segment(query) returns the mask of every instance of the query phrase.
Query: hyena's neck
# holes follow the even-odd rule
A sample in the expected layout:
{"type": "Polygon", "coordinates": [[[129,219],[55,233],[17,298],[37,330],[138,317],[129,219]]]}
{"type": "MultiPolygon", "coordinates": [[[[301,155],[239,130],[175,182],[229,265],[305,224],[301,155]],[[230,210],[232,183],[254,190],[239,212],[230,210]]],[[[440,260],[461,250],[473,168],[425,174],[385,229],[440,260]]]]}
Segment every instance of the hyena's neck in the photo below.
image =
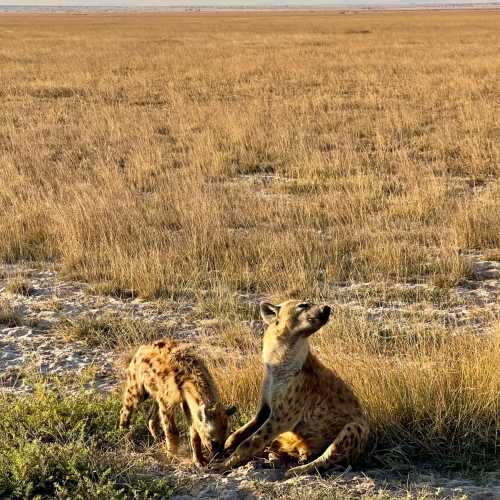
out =
{"type": "Polygon", "coordinates": [[[190,410],[192,416],[196,417],[198,414],[198,410],[201,405],[211,406],[219,400],[217,389],[213,380],[207,373],[197,377],[195,381],[193,379],[186,381],[182,384],[182,390],[183,398],[186,402],[190,410]]]}
{"type": "Polygon", "coordinates": [[[269,369],[287,372],[295,372],[301,369],[309,355],[309,340],[305,337],[298,337],[292,341],[288,342],[280,340],[270,331],[265,334],[262,357],[264,363],[269,369]]]}

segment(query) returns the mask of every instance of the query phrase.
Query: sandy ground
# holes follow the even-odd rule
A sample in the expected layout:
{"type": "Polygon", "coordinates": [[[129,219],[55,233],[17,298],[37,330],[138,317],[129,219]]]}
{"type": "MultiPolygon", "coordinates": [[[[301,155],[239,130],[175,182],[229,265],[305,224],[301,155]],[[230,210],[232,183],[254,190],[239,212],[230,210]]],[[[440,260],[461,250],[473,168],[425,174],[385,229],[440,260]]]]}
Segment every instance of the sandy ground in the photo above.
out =
{"type": "MultiPolygon", "coordinates": [[[[86,390],[109,391],[121,385],[122,373],[116,369],[117,352],[91,347],[80,341],[67,342],[57,331],[57,324],[62,320],[75,321],[82,318],[113,317],[164,325],[178,338],[191,340],[210,331],[210,321],[197,319],[195,304],[163,301],[146,301],[135,298],[116,298],[94,294],[88,284],[64,281],[55,269],[19,264],[0,266],[0,311],[10,310],[20,320],[14,325],[0,322],[0,391],[22,392],[32,390],[27,373],[51,374],[92,373],[86,390]],[[16,278],[26,280],[30,288],[26,294],[14,293],[9,285],[16,278]]],[[[283,481],[283,471],[266,468],[265,464],[254,462],[223,475],[194,471],[190,467],[176,466],[176,475],[190,484],[188,496],[176,496],[177,500],[192,498],[351,498],[355,497],[446,498],[500,498],[500,484],[497,477],[491,484],[481,486],[461,479],[445,479],[429,472],[410,475],[383,472],[379,470],[337,472],[325,479],[310,476],[283,481]]],[[[448,291],[446,301],[433,301],[433,287],[425,284],[400,284],[384,285],[386,301],[364,300],[369,291],[382,284],[361,283],[335,288],[333,292],[337,306],[363,314],[367,321],[387,326],[395,322],[402,325],[414,316],[439,322],[458,335],[461,330],[487,336],[490,327],[500,316],[500,263],[473,257],[473,278],[448,291]],[[421,298],[417,301],[401,300],[405,296],[421,298]]],[[[257,332],[262,328],[260,322],[252,322],[252,328],[257,332]]]]}
{"type": "MultiPolygon", "coordinates": [[[[401,472],[378,470],[354,470],[334,471],[325,476],[302,476],[284,480],[284,470],[270,468],[264,462],[254,461],[223,475],[198,471],[178,465],[173,469],[180,482],[186,481],[186,493],[174,496],[174,500],[211,499],[240,499],[244,500],[278,498],[309,500],[364,498],[371,499],[413,498],[418,499],[462,499],[487,500],[500,498],[500,483],[497,477],[481,485],[459,477],[444,477],[430,470],[426,471],[401,472]]],[[[164,470],[151,473],[150,477],[161,477],[164,470]]]]}
{"type": "MultiPolygon", "coordinates": [[[[282,481],[282,473],[271,474],[266,471],[253,471],[251,466],[234,472],[228,477],[221,480],[227,491],[240,492],[236,494],[230,493],[225,498],[268,498],[272,496],[279,498],[296,498],[300,495],[304,498],[353,498],[357,497],[402,498],[416,497],[439,498],[472,498],[477,499],[500,498],[500,486],[483,487],[475,485],[471,482],[458,479],[447,479],[430,474],[422,474],[411,476],[394,475],[377,471],[351,472],[344,472],[335,474],[323,479],[309,476],[282,481]]],[[[222,498],[218,492],[222,489],[213,481],[209,481],[206,487],[190,495],[177,497],[178,500],[192,498],[222,498]]]]}
{"type": "MultiPolygon", "coordinates": [[[[117,355],[114,351],[88,347],[82,342],[66,342],[57,332],[57,324],[62,320],[76,321],[83,318],[117,318],[163,325],[178,339],[191,340],[210,330],[210,321],[197,319],[194,304],[164,301],[146,301],[136,298],[118,298],[93,294],[88,284],[63,281],[55,270],[35,268],[28,265],[2,265],[0,269],[0,310],[8,308],[20,317],[22,325],[0,324],[0,389],[19,391],[30,388],[23,383],[23,372],[28,369],[43,374],[61,374],[69,372],[81,372],[90,368],[96,370],[95,390],[112,390],[120,382],[113,368],[117,355]],[[8,286],[11,281],[20,277],[30,284],[29,294],[11,293],[8,286]]],[[[461,330],[475,331],[479,334],[487,334],[489,325],[500,316],[500,263],[476,258],[474,262],[474,279],[465,281],[449,291],[445,302],[437,303],[430,300],[402,301],[400,297],[406,295],[424,297],[433,293],[432,287],[425,284],[402,284],[384,285],[385,295],[392,294],[396,299],[375,302],[363,300],[366,293],[382,284],[360,283],[334,288],[333,293],[338,307],[357,312],[368,320],[388,328],[397,322],[399,329],[416,316],[423,321],[436,321],[451,329],[452,334],[459,334],[461,330]]],[[[254,320],[251,327],[258,332],[262,325],[254,320]]]]}

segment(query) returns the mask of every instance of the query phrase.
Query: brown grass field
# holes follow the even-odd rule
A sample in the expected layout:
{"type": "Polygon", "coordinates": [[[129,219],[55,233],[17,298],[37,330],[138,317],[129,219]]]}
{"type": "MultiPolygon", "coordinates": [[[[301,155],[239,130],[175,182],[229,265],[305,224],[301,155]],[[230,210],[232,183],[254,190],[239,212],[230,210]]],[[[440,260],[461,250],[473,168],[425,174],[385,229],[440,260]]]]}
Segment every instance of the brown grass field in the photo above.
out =
{"type": "Polygon", "coordinates": [[[499,91],[500,15],[496,12],[430,13],[340,14],[259,14],[120,16],[2,16],[1,21],[1,75],[0,256],[3,260],[31,259],[60,261],[68,275],[93,281],[107,281],[136,290],[145,297],[174,294],[185,289],[206,289],[224,295],[236,290],[279,294],[296,289],[302,294],[326,294],[329,283],[353,279],[431,279],[454,283],[467,272],[460,252],[500,246],[499,162],[500,154],[499,91]]]}
{"type": "MultiPolygon", "coordinates": [[[[356,282],[377,282],[367,300],[378,300],[392,283],[425,283],[435,291],[434,302],[471,275],[470,254],[480,254],[494,260],[500,253],[500,11],[312,13],[111,14],[107,15],[0,15],[0,261],[54,262],[67,278],[90,282],[103,291],[132,290],[144,299],[179,300],[197,303],[201,316],[223,320],[218,341],[245,356],[213,365],[227,400],[238,402],[247,416],[255,405],[260,381],[259,346],[248,327],[260,298],[306,297],[335,303],[335,287],[356,282]]],[[[417,313],[408,320],[414,334],[396,338],[390,349],[384,348],[366,320],[341,311],[313,342],[321,357],[351,381],[368,410],[378,445],[373,461],[392,468],[425,458],[449,468],[498,469],[500,442],[500,328],[493,325],[491,336],[458,335],[417,313]]]]}

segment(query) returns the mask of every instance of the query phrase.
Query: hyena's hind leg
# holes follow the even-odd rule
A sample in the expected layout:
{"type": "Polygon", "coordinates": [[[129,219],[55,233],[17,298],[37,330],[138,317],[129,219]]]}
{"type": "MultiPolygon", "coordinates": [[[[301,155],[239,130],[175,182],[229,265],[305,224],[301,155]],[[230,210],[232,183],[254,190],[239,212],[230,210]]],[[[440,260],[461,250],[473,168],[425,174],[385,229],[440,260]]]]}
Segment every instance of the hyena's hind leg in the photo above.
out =
{"type": "Polygon", "coordinates": [[[139,404],[147,398],[147,394],[142,384],[138,384],[134,377],[128,375],[126,387],[124,393],[120,418],[119,427],[122,429],[129,428],[131,417],[136,410],[139,404]]]}
{"type": "Polygon", "coordinates": [[[305,474],[323,471],[340,464],[351,464],[355,462],[366,446],[368,438],[368,427],[366,423],[353,422],[344,426],[333,442],[325,451],[322,455],[307,464],[291,468],[286,472],[285,477],[292,477],[295,475],[305,474]]]}
{"type": "Polygon", "coordinates": [[[159,409],[157,401],[153,401],[150,414],[148,420],[148,428],[151,434],[155,440],[159,440],[161,436],[161,431],[162,433],[160,418],[159,413],[159,409]]]}

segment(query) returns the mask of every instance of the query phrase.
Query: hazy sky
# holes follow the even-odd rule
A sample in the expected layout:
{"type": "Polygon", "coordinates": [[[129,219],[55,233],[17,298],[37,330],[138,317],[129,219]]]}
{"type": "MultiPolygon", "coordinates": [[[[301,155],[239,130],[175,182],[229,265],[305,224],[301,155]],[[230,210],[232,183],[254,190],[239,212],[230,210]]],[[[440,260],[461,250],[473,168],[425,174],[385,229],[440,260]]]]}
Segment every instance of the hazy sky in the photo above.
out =
{"type": "Polygon", "coordinates": [[[164,6],[185,6],[194,5],[217,6],[237,6],[246,5],[250,6],[297,5],[318,5],[339,6],[351,4],[360,5],[387,5],[392,4],[396,5],[423,4],[454,4],[465,3],[469,4],[478,3],[496,3],[500,0],[0,0],[0,5],[17,6],[90,6],[97,7],[116,6],[129,7],[133,6],[142,7],[151,6],[155,7],[164,6]]]}
{"type": "Polygon", "coordinates": [[[417,5],[437,5],[498,3],[500,0],[0,0],[0,6],[60,6],[117,7],[168,7],[178,6],[183,7],[196,6],[219,7],[231,7],[246,6],[250,7],[295,6],[326,6],[333,7],[337,6],[358,5],[375,6],[379,5],[394,6],[417,5]]]}

